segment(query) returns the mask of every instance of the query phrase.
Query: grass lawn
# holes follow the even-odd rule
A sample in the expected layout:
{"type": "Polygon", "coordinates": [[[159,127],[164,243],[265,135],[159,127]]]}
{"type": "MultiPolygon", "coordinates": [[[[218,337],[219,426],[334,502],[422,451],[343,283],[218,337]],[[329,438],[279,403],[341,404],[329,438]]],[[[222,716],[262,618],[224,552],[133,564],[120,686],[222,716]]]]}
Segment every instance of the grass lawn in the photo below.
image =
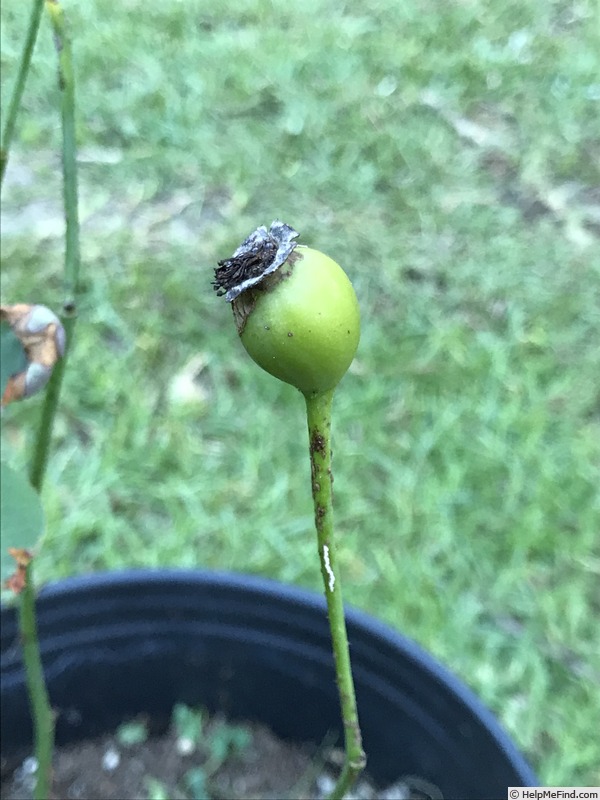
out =
{"type": "MultiPolygon", "coordinates": [[[[334,433],[336,510],[347,599],[413,637],[463,678],[499,716],[547,785],[599,785],[600,653],[600,494],[600,19],[593,0],[418,2],[336,0],[142,3],[65,2],[74,44],[78,84],[82,238],[82,302],[45,491],[48,527],[37,575],[45,580],[78,573],[135,566],[173,566],[241,570],[317,589],[321,580],[315,549],[303,401],[296,391],[256,369],[237,340],[228,306],[209,286],[217,260],[229,256],[250,230],[279,216],[302,233],[302,240],[338,259],[353,280],[362,306],[363,332],[357,359],[336,395],[334,433]]],[[[3,190],[2,301],[38,301],[60,309],[63,236],[55,59],[49,26],[44,19],[3,190]]],[[[12,88],[29,6],[19,0],[2,3],[2,96],[4,109],[12,88]]],[[[42,400],[9,406],[3,418],[3,450],[15,463],[24,463],[42,400]]]]}

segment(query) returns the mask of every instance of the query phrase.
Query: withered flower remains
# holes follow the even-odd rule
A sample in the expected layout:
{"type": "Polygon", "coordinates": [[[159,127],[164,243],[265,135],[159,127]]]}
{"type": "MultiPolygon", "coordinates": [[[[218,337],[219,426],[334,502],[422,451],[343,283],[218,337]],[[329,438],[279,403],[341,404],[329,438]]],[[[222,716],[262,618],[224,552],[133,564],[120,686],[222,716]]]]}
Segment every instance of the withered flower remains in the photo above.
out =
{"type": "Polygon", "coordinates": [[[264,277],[274,272],[283,265],[297,245],[294,240],[300,235],[292,227],[279,220],[274,220],[268,231],[266,226],[260,226],[237,248],[232,257],[218,262],[218,266],[215,270],[215,279],[212,283],[219,296],[225,295],[225,299],[230,302],[247,289],[261,282],[264,277]]]}

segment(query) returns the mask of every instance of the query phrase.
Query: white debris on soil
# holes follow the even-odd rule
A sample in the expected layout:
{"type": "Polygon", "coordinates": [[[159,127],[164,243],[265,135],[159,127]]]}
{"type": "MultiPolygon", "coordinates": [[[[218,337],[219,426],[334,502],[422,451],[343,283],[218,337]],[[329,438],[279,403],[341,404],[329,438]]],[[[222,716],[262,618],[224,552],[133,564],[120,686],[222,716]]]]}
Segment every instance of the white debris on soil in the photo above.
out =
{"type": "MultiPolygon", "coordinates": [[[[415,776],[407,776],[384,789],[376,790],[371,783],[363,779],[359,779],[353,788],[345,796],[345,800],[416,800],[442,800],[442,795],[437,787],[415,776]]],[[[336,782],[333,776],[325,771],[316,780],[316,792],[313,800],[324,800],[330,796],[336,782]]]]}
{"type": "Polygon", "coordinates": [[[102,759],[102,766],[105,771],[110,772],[114,771],[119,765],[121,761],[121,757],[119,752],[115,748],[109,747],[105,752],[102,759]]]}
{"type": "Polygon", "coordinates": [[[194,752],[196,748],[194,740],[188,737],[182,736],[177,739],[176,744],[176,749],[178,753],[182,756],[187,756],[194,752]]]}
{"type": "Polygon", "coordinates": [[[13,777],[13,792],[11,795],[11,800],[30,800],[32,796],[36,781],[36,775],[38,767],[38,760],[34,757],[27,757],[15,771],[13,777]]]}

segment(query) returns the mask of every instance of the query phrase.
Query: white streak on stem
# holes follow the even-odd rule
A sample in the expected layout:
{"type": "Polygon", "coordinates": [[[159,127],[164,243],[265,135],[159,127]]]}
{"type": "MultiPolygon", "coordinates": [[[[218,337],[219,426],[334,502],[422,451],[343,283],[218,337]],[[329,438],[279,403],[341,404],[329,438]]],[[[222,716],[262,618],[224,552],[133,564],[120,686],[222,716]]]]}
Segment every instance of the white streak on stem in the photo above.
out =
{"type": "Polygon", "coordinates": [[[323,549],[324,561],[325,569],[329,578],[329,583],[328,585],[330,593],[334,591],[335,581],[335,576],[331,566],[329,554],[329,549],[327,545],[323,545],[323,549]]]}

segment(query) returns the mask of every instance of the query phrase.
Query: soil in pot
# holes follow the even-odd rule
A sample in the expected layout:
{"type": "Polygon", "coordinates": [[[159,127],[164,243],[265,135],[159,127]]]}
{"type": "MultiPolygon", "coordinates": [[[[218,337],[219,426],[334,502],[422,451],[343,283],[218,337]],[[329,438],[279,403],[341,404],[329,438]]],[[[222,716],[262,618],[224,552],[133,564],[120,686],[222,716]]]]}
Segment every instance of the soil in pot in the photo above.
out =
{"type": "MultiPolygon", "coordinates": [[[[56,748],[52,800],[235,800],[252,800],[282,798],[293,800],[323,800],[332,790],[344,753],[325,742],[320,749],[283,741],[262,724],[230,724],[221,716],[208,717],[207,713],[177,706],[167,728],[158,721],[135,720],[122,726],[112,734],[56,748]]],[[[442,797],[437,788],[414,776],[408,776],[383,790],[377,789],[366,775],[357,784],[348,797],[364,800],[435,800],[442,797]]],[[[32,800],[35,760],[28,756],[18,764],[2,764],[1,800],[32,800]]]]}

